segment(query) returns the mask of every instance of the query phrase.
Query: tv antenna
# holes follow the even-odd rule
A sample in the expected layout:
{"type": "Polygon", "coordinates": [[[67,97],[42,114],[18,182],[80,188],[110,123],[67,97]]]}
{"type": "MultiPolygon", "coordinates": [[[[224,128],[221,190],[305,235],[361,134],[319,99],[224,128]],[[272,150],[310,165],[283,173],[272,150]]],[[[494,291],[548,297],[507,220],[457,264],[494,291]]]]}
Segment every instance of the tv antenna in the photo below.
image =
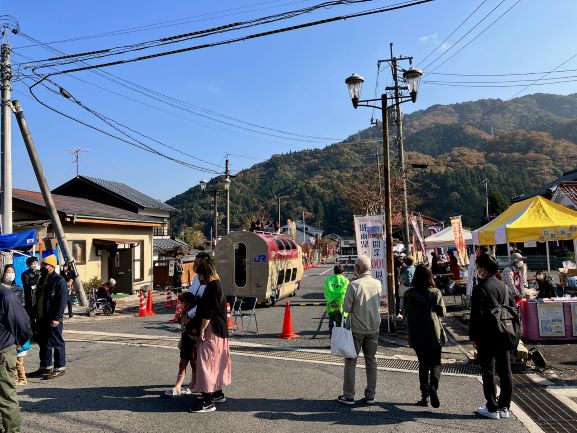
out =
{"type": "Polygon", "coordinates": [[[76,175],[78,178],[79,174],[80,154],[82,152],[87,152],[91,150],[92,149],[85,149],[77,147],[78,148],[67,149],[67,153],[68,152],[74,155],[74,159],[73,161],[76,165],[76,175]]]}

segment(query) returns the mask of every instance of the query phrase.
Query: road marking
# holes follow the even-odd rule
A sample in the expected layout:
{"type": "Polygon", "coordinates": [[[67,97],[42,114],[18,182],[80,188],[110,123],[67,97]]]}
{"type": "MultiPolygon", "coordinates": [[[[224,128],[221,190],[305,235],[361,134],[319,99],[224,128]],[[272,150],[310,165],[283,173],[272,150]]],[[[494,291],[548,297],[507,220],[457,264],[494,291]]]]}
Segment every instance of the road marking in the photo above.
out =
{"type": "Polygon", "coordinates": [[[545,390],[554,396],[564,403],[572,410],[577,414],[577,403],[571,398],[577,398],[577,387],[555,386],[547,386],[545,390]]]}
{"type": "Polygon", "coordinates": [[[320,275],[323,275],[331,270],[331,268],[326,269],[328,270],[323,271],[320,275]]]}

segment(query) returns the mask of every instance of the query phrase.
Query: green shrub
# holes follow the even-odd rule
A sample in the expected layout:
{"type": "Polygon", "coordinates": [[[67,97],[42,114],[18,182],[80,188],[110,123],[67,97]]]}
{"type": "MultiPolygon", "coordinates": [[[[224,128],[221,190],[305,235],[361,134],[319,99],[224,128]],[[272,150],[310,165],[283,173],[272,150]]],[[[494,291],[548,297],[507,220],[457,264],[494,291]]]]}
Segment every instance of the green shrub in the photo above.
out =
{"type": "Polygon", "coordinates": [[[93,290],[97,290],[102,284],[102,282],[100,278],[96,276],[91,277],[88,281],[82,281],[83,288],[86,294],[90,293],[93,290]]]}

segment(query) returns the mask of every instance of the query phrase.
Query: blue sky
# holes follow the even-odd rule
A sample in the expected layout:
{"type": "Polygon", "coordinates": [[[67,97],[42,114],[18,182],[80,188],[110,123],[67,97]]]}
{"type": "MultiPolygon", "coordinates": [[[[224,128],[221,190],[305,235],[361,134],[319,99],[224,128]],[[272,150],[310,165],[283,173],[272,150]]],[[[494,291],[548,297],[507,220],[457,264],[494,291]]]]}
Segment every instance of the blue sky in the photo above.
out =
{"type": "MultiPolygon", "coordinates": [[[[374,96],[377,59],[389,58],[389,41],[394,43],[395,54],[412,55],[420,68],[448,49],[445,60],[516,2],[516,0],[440,0],[401,10],[314,27],[253,40],[107,68],[107,72],[195,106],[258,125],[304,135],[340,139],[369,126],[370,109],[353,110],[343,80],[354,71],[365,76],[364,97],[374,96]],[[479,11],[440,49],[425,62],[419,62],[444,39],[482,2],[479,11]],[[453,43],[501,2],[503,4],[458,45],[453,43]]],[[[90,2],[63,1],[44,3],[28,0],[3,3],[3,13],[16,17],[23,34],[48,42],[173,21],[164,27],[106,37],[86,39],[52,45],[67,53],[82,52],[159,38],[314,5],[317,1],[276,0],[170,1],[170,7],[160,7],[158,3],[131,0],[90,2]]],[[[330,140],[310,142],[267,136],[215,122],[158,102],[85,71],[51,78],[87,106],[135,130],[214,165],[209,165],[147,140],[158,150],[197,165],[223,172],[225,154],[230,153],[232,171],[238,171],[275,154],[332,144],[330,140]]],[[[21,101],[52,188],[76,175],[69,148],[81,147],[88,150],[81,154],[80,173],[123,182],[164,201],[212,175],[190,169],[117,141],[53,113],[30,98],[25,82],[15,82],[13,98],[21,101]]],[[[577,1],[556,0],[554,9],[534,0],[522,0],[481,36],[434,72],[472,74],[517,73],[552,70],[575,54],[571,49],[576,36],[577,1]]],[[[434,105],[486,98],[508,98],[523,88],[468,88],[439,86],[423,83],[417,104],[404,104],[406,113],[434,105]]],[[[360,4],[335,7],[266,26],[205,38],[212,41],[393,4],[394,0],[377,0],[360,4]]],[[[38,190],[15,120],[13,124],[14,187],[38,190]]],[[[58,109],[112,132],[105,124],[66,99],[38,87],[38,98],[58,109]]],[[[50,58],[53,54],[40,47],[26,47],[31,42],[21,35],[9,38],[15,52],[13,63],[50,58]]],[[[554,85],[530,87],[521,94],[540,92],[567,94],[576,93],[577,81],[554,85]]],[[[488,79],[430,75],[423,79],[475,81],[488,79]]],[[[389,71],[380,74],[380,88],[388,84],[389,71]]],[[[576,57],[559,69],[577,69],[576,57]]],[[[204,42],[199,38],[177,46],[181,47],[204,42]]],[[[225,121],[251,129],[256,127],[221,118],[225,121]]],[[[500,78],[509,80],[533,78],[529,77],[500,78]]],[[[556,75],[569,76],[577,74],[570,72],[556,75]]],[[[440,61],[427,70],[432,71],[440,61]]],[[[265,130],[269,134],[284,135],[265,130]]]]}

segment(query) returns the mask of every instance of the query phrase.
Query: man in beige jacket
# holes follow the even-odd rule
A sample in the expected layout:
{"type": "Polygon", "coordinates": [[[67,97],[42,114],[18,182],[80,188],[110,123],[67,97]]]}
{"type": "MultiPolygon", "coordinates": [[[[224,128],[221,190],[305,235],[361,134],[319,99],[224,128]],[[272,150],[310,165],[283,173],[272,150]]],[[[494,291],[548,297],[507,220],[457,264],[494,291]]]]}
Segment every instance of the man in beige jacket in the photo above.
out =
{"type": "MultiPolygon", "coordinates": [[[[349,315],[356,352],[358,355],[362,349],[365,360],[367,383],[364,395],[363,404],[374,404],[377,376],[376,353],[377,349],[380,323],[380,304],[381,282],[371,276],[371,265],[370,258],[366,256],[359,256],[355,263],[354,270],[357,278],[349,284],[342,309],[349,315]]],[[[337,399],[341,404],[354,405],[355,383],[356,358],[345,358],[343,393],[337,399]]]]}

